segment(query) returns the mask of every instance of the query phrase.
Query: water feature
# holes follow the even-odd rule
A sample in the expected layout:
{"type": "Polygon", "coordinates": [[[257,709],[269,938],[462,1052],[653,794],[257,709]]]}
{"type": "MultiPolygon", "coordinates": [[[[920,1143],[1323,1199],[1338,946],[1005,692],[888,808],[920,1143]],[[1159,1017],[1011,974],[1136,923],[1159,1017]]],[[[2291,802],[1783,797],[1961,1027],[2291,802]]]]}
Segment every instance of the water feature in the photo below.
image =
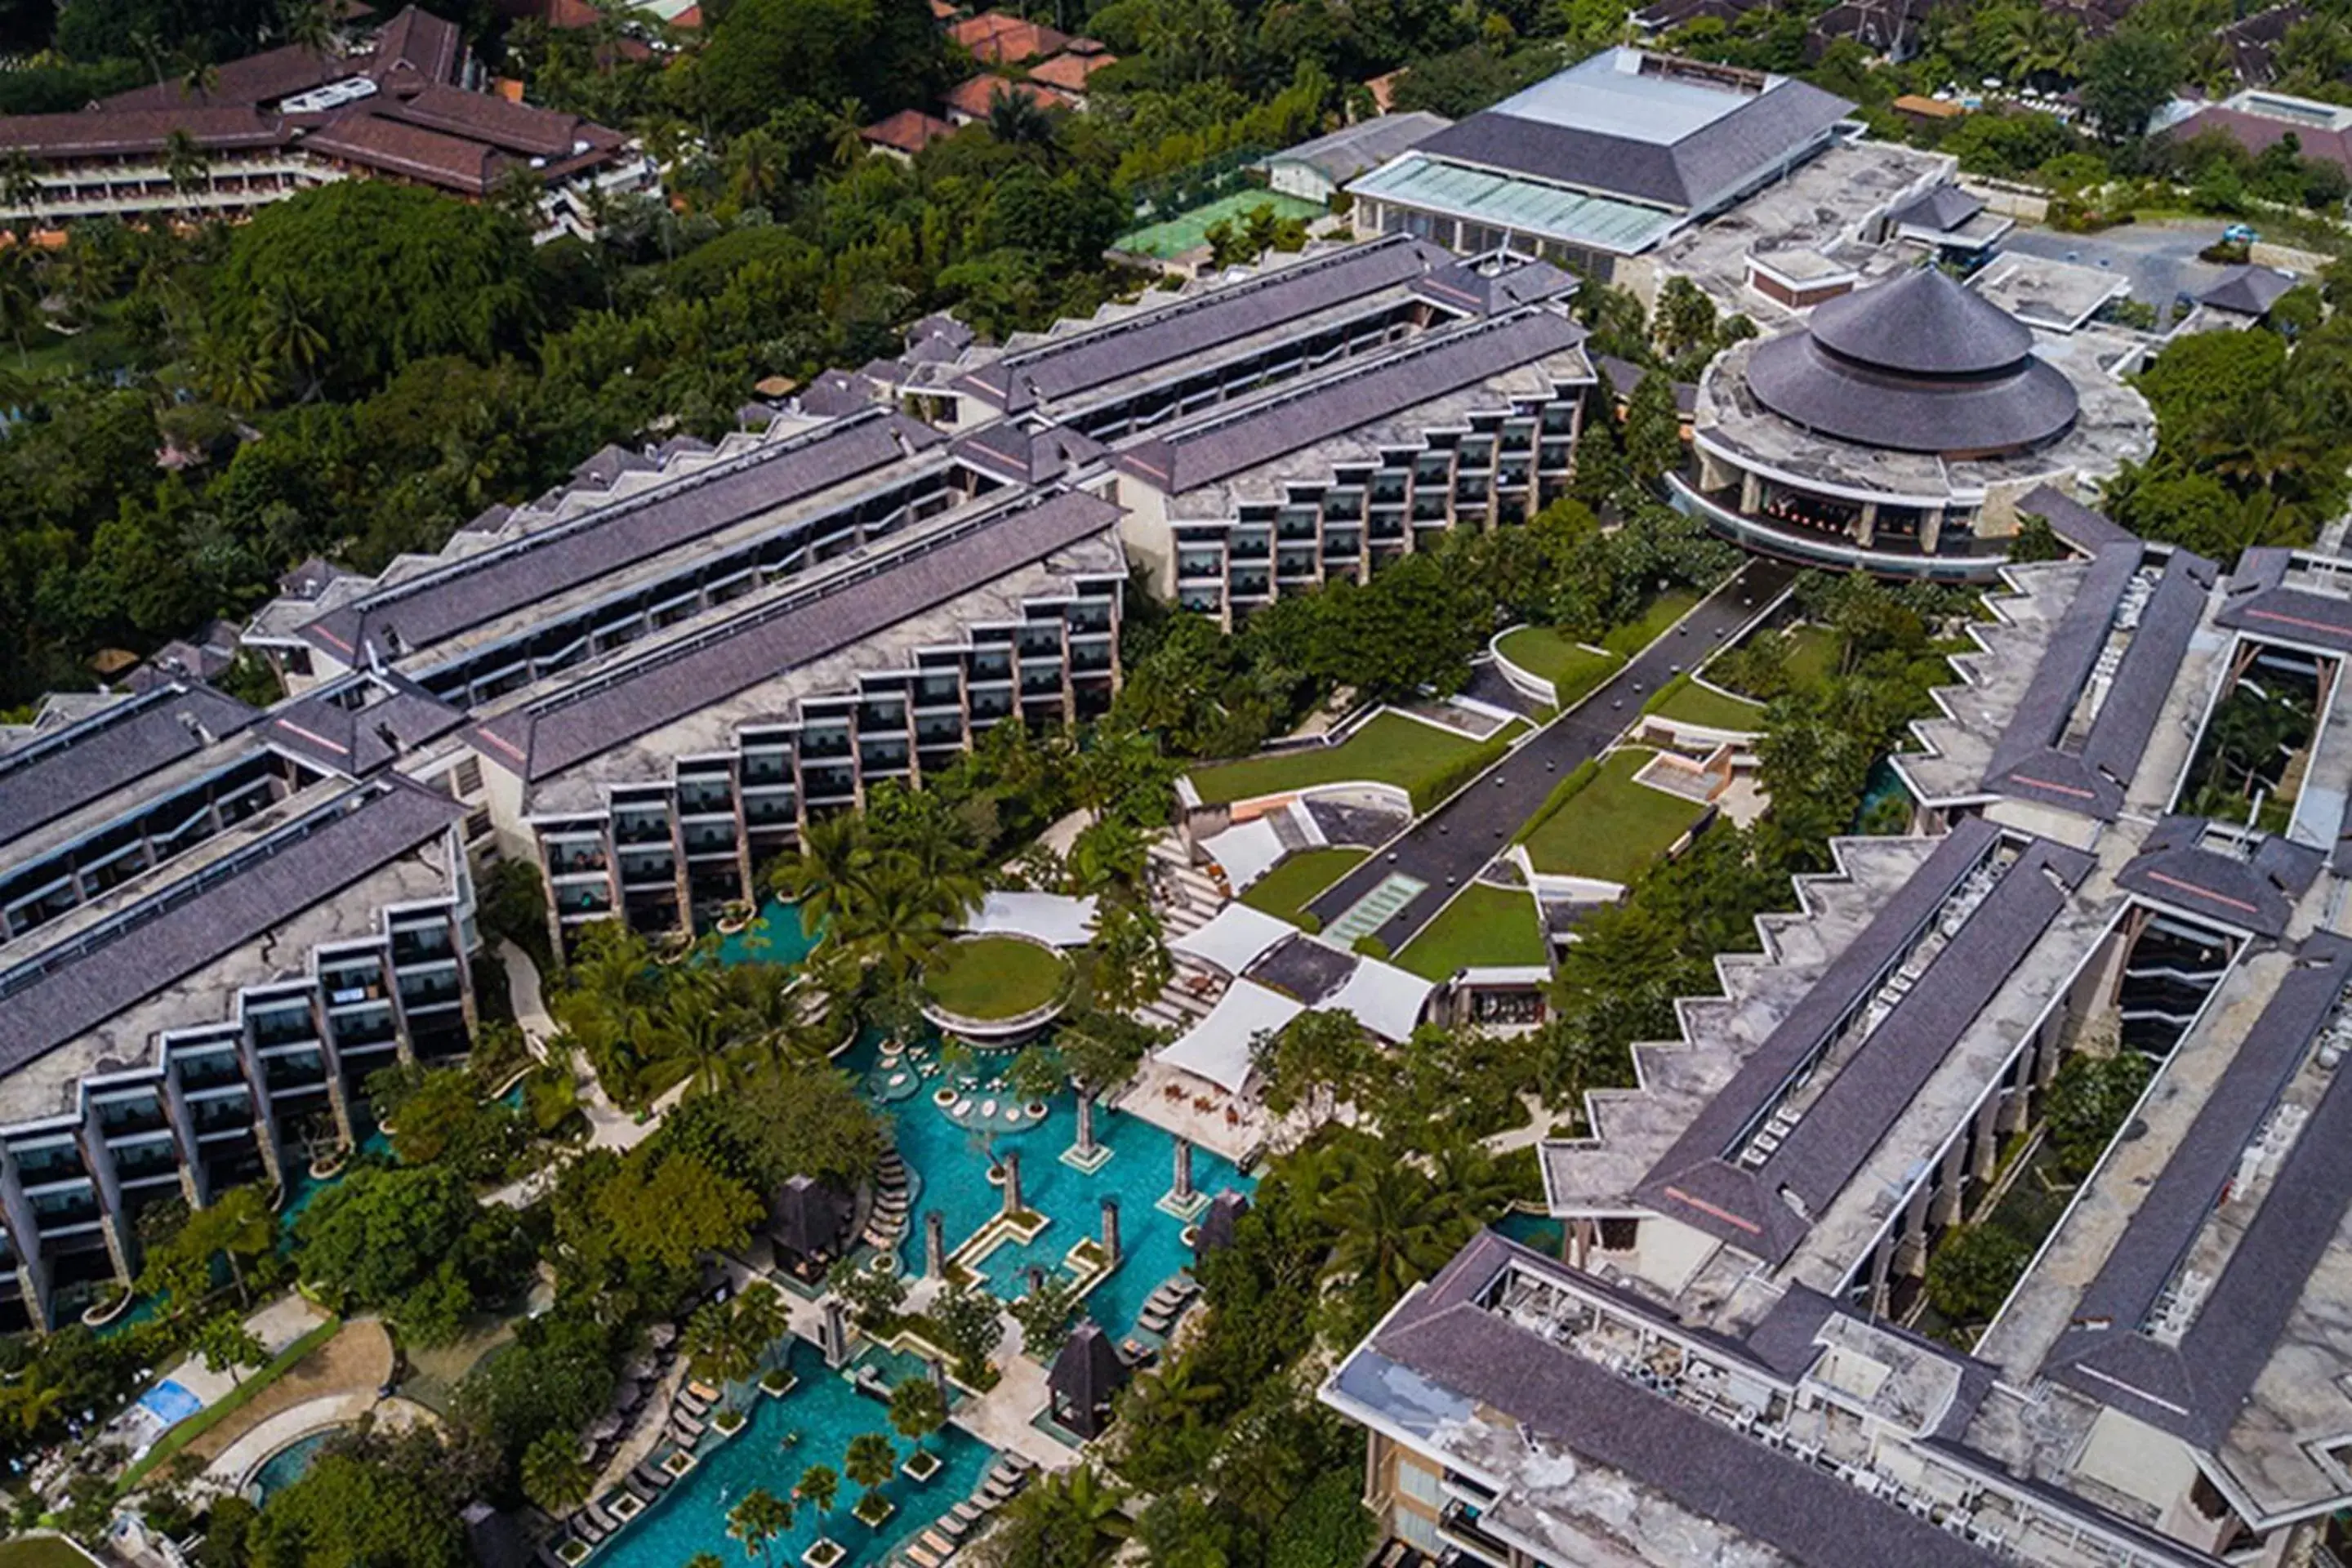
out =
{"type": "Polygon", "coordinates": [[[745,931],[722,936],[716,953],[722,963],[755,962],[792,964],[804,960],[823,938],[823,930],[811,934],[803,929],[798,905],[772,899],[761,906],[758,916],[745,931]]]}
{"type": "Polygon", "coordinates": [[[341,1429],[330,1426],[298,1438],[266,1458],[252,1474],[250,1482],[256,1502],[266,1502],[270,1497],[302,1478],[322,1447],[341,1429]]]}
{"type": "MultiPolygon", "coordinates": [[[[618,1568],[677,1568],[702,1551],[730,1563],[743,1560],[743,1544],[729,1536],[726,1513],[756,1486],[786,1499],[808,1467],[822,1463],[841,1473],[849,1441],[862,1433],[888,1436],[903,1465],[913,1447],[890,1426],[885,1404],[857,1392],[837,1371],[826,1368],[812,1347],[794,1342],[791,1363],[800,1385],[780,1398],[759,1396],[747,1425],[730,1439],[703,1438],[697,1465],[591,1559],[618,1568]]],[[[923,1484],[896,1474],[882,1491],[898,1509],[879,1528],[867,1527],[851,1513],[863,1490],[844,1477],[835,1506],[824,1520],[824,1534],[847,1550],[844,1568],[873,1568],[971,1492],[993,1457],[993,1449],[950,1426],[926,1437],[923,1445],[945,1462],[942,1468],[923,1484]]],[[[819,1536],[814,1511],[802,1506],[792,1529],[772,1542],[772,1562],[795,1564],[819,1536]]]]}

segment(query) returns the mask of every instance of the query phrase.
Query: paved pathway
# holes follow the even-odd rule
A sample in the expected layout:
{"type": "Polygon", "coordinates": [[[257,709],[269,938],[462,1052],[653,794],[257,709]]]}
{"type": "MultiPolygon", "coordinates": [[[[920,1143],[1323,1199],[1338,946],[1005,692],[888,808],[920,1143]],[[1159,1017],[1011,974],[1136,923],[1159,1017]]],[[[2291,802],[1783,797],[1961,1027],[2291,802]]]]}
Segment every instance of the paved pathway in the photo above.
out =
{"type": "Polygon", "coordinates": [[[1395,876],[1426,884],[1405,898],[1402,883],[1391,889],[1394,906],[1371,931],[1393,952],[1401,951],[1487,862],[1506,848],[1517,829],[1541,806],[1561,777],[1602,752],[1637,715],[1643,701],[1676,673],[1695,668],[1786,592],[1796,577],[1792,566],[1753,558],[1730,581],[1579,704],[1509,753],[1466,788],[1370,858],[1308,906],[1327,929],[1395,876]]]}

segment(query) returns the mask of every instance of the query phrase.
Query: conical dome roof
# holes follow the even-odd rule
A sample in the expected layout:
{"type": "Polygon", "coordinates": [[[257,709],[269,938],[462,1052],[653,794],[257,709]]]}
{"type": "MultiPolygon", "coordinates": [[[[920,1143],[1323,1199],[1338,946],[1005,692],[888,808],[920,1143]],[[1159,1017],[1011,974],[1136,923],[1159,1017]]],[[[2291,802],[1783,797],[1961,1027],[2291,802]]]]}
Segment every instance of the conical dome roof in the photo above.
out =
{"type": "Polygon", "coordinates": [[[2079,409],[2078,393],[2062,371],[2034,355],[2032,331],[1994,305],[1933,268],[1922,268],[1884,284],[1825,302],[1814,310],[1810,324],[1756,346],[1745,365],[1745,381],[1757,402],[1775,415],[1819,434],[1884,450],[1977,456],[2013,452],[2043,444],[2070,429],[2079,409]]]}
{"type": "Polygon", "coordinates": [[[2032,352],[2032,331],[1998,307],[1933,267],[1916,268],[1889,282],[1823,302],[1813,312],[1810,327],[1815,341],[1833,353],[1869,367],[1920,375],[1979,375],[2013,365],[2032,352]]]}

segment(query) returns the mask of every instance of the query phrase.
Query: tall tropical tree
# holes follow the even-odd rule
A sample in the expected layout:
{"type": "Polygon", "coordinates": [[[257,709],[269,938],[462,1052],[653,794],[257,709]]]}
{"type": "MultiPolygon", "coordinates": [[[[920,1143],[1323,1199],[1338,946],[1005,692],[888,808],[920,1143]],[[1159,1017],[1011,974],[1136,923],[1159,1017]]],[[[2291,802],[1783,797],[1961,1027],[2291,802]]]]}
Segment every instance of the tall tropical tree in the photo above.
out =
{"type": "Polygon", "coordinates": [[[737,1082],[746,1063],[734,1050],[740,1041],[741,1017],[722,971],[712,967],[684,967],[675,973],[645,1036],[652,1058],[683,1066],[692,1094],[717,1093],[737,1082]]]}
{"type": "Polygon", "coordinates": [[[916,1376],[902,1381],[893,1389],[889,1404],[889,1417],[894,1429],[920,1450],[925,1437],[944,1426],[948,1413],[942,1394],[929,1378],[916,1376]]]}
{"type": "Polygon", "coordinates": [[[845,813],[811,822],[802,836],[798,852],[778,865],[772,880],[777,893],[797,905],[804,932],[814,934],[837,913],[845,889],[856,882],[873,861],[863,821],[856,813],[845,813]]]}
{"type": "Polygon", "coordinates": [[[823,1540],[825,1516],[837,1499],[840,1479],[836,1471],[824,1464],[815,1464],[804,1470],[794,1489],[794,1495],[815,1511],[819,1538],[823,1540]]]}
{"type": "Polygon", "coordinates": [[[763,1488],[756,1487],[743,1496],[728,1516],[730,1535],[743,1543],[747,1556],[757,1552],[768,1564],[772,1564],[772,1542],[791,1528],[796,1512],[792,1503],[763,1488]]]}
{"type": "Polygon", "coordinates": [[[268,1346],[247,1327],[235,1312],[224,1311],[205,1321],[199,1330],[193,1347],[210,1371],[229,1373],[234,1387],[242,1384],[239,1369],[263,1367],[269,1360],[268,1346]]]}
{"type": "Polygon", "coordinates": [[[226,1263],[240,1304],[250,1304],[246,1267],[275,1247],[277,1240],[277,1217],[270,1209],[268,1197],[257,1184],[229,1189],[205,1208],[193,1211],[174,1244],[193,1255],[207,1258],[217,1255],[226,1263]]]}
{"type": "Polygon", "coordinates": [[[209,161],[197,142],[184,130],[174,129],[167,134],[163,150],[163,164],[167,178],[174,192],[193,212],[193,197],[208,184],[211,168],[209,161]]]}
{"type": "Polygon", "coordinates": [[[832,161],[838,167],[846,168],[856,163],[866,150],[863,136],[865,119],[863,105],[856,97],[844,97],[836,104],[829,121],[827,131],[832,161]]]}
{"type": "Polygon", "coordinates": [[[1049,1476],[1027,1489],[1007,1508],[1004,1529],[1009,1540],[1005,1561],[1024,1561],[1031,1556],[1025,1547],[1034,1545],[1046,1561],[1090,1563],[1129,1537],[1133,1527],[1124,1511],[1125,1492],[1104,1480],[1091,1463],[1072,1470],[1049,1476]]]}
{"type": "Polygon", "coordinates": [[[1354,1278],[1370,1294],[1372,1311],[1384,1311],[1412,1285],[1436,1273],[1454,1251],[1446,1205],[1427,1175],[1389,1160],[1367,1161],[1325,1198],[1321,1216],[1337,1233],[1329,1261],[1334,1273],[1354,1278]]]}
{"type": "Polygon", "coordinates": [[[866,1498],[872,1497],[890,1479],[897,1468],[898,1454],[887,1436],[879,1433],[864,1433],[852,1438],[845,1452],[844,1468],[848,1479],[862,1488],[866,1498]]]}
{"type": "Polygon", "coordinates": [[[550,1515],[559,1517],[584,1501],[593,1483],[593,1474],[580,1456],[579,1444],[570,1432],[553,1429],[541,1436],[523,1453],[520,1467],[520,1484],[526,1497],[550,1515]]]}
{"type": "Polygon", "coordinates": [[[727,1390],[749,1376],[757,1368],[759,1357],[768,1342],[754,1341],[751,1324],[727,1302],[710,1302],[698,1309],[688,1321],[683,1343],[689,1369],[699,1378],[727,1390]]]}
{"type": "Polygon", "coordinates": [[[1051,115],[1030,93],[1000,86],[991,92],[987,120],[990,132],[995,139],[1009,145],[1049,146],[1054,142],[1055,128],[1051,115]]]}
{"type": "Polygon", "coordinates": [[[954,891],[925,879],[903,861],[890,860],[875,866],[854,879],[842,892],[837,933],[845,945],[891,979],[902,979],[913,972],[947,937],[966,909],[954,891]]]}

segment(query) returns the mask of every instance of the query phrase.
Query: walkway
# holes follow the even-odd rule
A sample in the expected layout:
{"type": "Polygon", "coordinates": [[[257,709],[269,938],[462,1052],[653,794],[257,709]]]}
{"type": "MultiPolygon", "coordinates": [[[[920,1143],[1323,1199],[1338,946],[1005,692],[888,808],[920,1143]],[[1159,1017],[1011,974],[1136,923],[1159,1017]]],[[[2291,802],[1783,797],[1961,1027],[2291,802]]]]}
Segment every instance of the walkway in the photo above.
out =
{"type": "Polygon", "coordinates": [[[1488,861],[1507,848],[1513,835],[1543,804],[1561,777],[1604,751],[1639,713],[1643,702],[1677,672],[1694,669],[1781,597],[1795,581],[1795,569],[1782,563],[1753,558],[1727,584],[1583,700],[1498,762],[1470,785],[1365,861],[1308,906],[1328,931],[1359,902],[1387,886],[1385,916],[1370,931],[1393,952],[1402,949],[1488,861]],[[1425,885],[1415,891],[1390,879],[1407,879],[1425,885]]]}

